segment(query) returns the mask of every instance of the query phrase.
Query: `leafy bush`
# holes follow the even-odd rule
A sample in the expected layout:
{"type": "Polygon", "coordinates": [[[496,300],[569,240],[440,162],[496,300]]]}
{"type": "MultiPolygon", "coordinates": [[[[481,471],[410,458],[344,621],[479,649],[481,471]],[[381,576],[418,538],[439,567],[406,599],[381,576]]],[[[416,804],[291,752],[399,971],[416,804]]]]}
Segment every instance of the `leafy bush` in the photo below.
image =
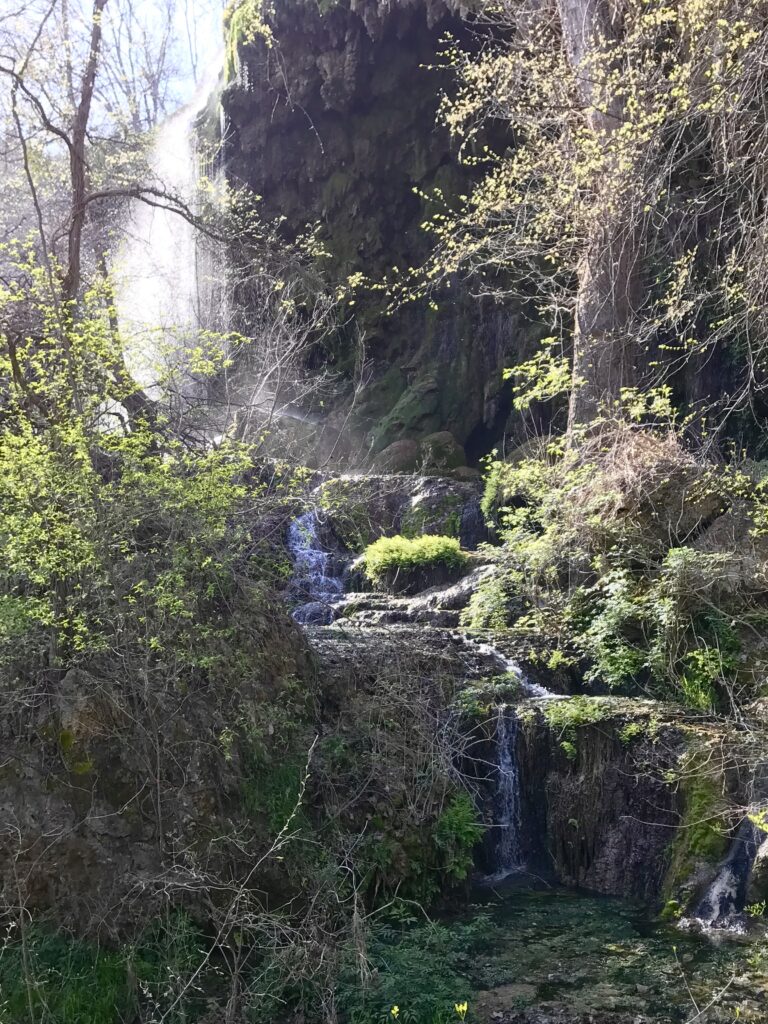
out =
{"type": "Polygon", "coordinates": [[[440,853],[441,867],[446,876],[452,881],[463,881],[468,877],[473,865],[472,852],[474,847],[483,837],[484,829],[477,819],[477,812],[469,796],[465,792],[456,795],[442,813],[437,822],[434,832],[434,843],[440,853]]]}
{"type": "Polygon", "coordinates": [[[459,541],[452,537],[428,535],[413,538],[399,536],[381,538],[367,547],[364,556],[364,572],[371,582],[377,583],[384,579],[387,573],[394,570],[410,570],[440,565],[450,568],[460,568],[467,562],[467,554],[461,549],[459,541]]]}
{"type": "Polygon", "coordinates": [[[703,712],[719,708],[733,689],[756,691],[765,675],[765,658],[754,638],[765,620],[765,546],[760,547],[765,496],[740,467],[715,466],[693,456],[673,430],[659,430],[623,423],[558,453],[552,445],[541,455],[513,463],[490,463],[486,480],[486,510],[494,513],[504,545],[499,555],[499,579],[477,593],[464,614],[464,624],[500,629],[512,619],[504,605],[504,592],[518,594],[527,610],[512,627],[545,664],[552,655],[583,670],[587,683],[627,693],[647,693],[703,712]]]}

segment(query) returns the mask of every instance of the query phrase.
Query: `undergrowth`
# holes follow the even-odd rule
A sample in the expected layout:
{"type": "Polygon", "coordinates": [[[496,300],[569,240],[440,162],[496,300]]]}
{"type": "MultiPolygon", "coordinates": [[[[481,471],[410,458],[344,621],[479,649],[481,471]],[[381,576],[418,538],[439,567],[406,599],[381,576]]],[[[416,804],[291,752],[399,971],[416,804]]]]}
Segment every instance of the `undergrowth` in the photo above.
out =
{"type": "Polygon", "coordinates": [[[766,659],[756,638],[768,619],[765,597],[765,545],[768,493],[764,482],[752,479],[748,466],[714,464],[692,454],[674,429],[653,430],[621,422],[570,447],[554,444],[532,457],[512,462],[492,460],[487,469],[484,509],[503,539],[498,577],[481,587],[465,613],[464,624],[479,628],[513,628],[522,640],[528,639],[544,663],[578,666],[590,687],[677,701],[695,711],[708,713],[760,694],[766,659]]]}

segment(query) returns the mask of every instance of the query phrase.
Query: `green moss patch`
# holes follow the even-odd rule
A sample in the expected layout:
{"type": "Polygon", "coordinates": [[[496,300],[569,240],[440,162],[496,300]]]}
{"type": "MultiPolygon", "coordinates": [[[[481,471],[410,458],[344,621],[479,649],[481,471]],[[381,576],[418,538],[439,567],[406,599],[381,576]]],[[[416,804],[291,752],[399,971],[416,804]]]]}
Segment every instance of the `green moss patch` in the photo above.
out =
{"type": "Polygon", "coordinates": [[[716,779],[705,773],[706,768],[702,767],[701,774],[691,770],[682,783],[684,800],[684,814],[671,848],[664,893],[670,898],[678,895],[695,873],[696,867],[699,863],[716,864],[726,855],[729,843],[719,815],[723,805],[723,797],[716,779]]]}
{"type": "Polygon", "coordinates": [[[392,571],[422,569],[440,566],[451,569],[461,569],[466,563],[469,555],[461,549],[459,541],[455,537],[424,535],[419,537],[411,538],[400,536],[381,538],[367,547],[364,556],[364,573],[372,583],[381,583],[392,571]]]}

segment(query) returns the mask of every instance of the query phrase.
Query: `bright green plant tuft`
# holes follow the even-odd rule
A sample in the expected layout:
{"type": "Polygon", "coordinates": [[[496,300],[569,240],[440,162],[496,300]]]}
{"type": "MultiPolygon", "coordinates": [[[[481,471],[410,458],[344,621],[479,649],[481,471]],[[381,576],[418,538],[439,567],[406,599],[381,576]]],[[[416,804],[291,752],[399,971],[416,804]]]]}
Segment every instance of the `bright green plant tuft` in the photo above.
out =
{"type": "Polygon", "coordinates": [[[367,548],[364,555],[364,570],[367,577],[373,583],[380,583],[390,571],[444,566],[450,568],[460,568],[467,562],[467,554],[462,550],[459,542],[456,538],[443,536],[424,535],[416,538],[408,538],[401,536],[381,538],[367,548]]]}

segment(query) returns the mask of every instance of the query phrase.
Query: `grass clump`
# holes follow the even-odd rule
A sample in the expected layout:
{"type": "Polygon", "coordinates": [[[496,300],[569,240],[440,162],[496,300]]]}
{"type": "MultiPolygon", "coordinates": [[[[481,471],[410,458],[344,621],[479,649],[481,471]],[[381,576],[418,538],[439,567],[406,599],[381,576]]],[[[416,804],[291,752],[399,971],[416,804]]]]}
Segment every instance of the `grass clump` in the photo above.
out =
{"type": "Polygon", "coordinates": [[[412,538],[398,536],[381,538],[368,546],[364,554],[364,571],[368,579],[373,583],[380,583],[389,573],[399,570],[410,570],[428,568],[439,565],[449,568],[461,568],[467,563],[467,553],[462,550],[458,540],[452,537],[436,535],[428,535],[412,538]]]}

